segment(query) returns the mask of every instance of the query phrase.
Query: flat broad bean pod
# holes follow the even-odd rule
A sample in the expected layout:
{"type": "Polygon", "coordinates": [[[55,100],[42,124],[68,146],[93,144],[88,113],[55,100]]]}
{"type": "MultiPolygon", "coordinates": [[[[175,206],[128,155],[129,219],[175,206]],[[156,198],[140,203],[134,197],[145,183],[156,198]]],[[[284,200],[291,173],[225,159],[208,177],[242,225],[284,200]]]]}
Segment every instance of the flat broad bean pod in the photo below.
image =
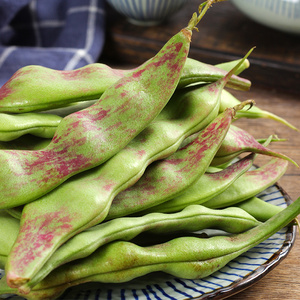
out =
{"type": "Polygon", "coordinates": [[[6,212],[4,210],[0,210],[0,246],[1,244],[0,253],[0,268],[4,268],[6,262],[7,256],[11,249],[15,241],[19,231],[19,221],[16,219],[12,217],[6,212]]]}
{"type": "Polygon", "coordinates": [[[251,134],[244,130],[232,124],[224,140],[212,162],[211,166],[219,166],[228,163],[241,154],[247,152],[252,152],[267,155],[274,157],[277,157],[288,160],[297,166],[297,163],[290,158],[285,155],[272,150],[257,141],[251,134]]]}
{"type": "MultiPolygon", "coordinates": [[[[251,168],[253,164],[254,154],[251,154],[246,157],[232,164],[224,169],[217,169],[217,171],[211,173],[209,172],[204,173],[196,182],[183,193],[172,199],[150,208],[146,210],[143,209],[143,202],[139,209],[141,214],[153,212],[169,213],[179,211],[187,206],[197,203],[198,205],[209,200],[210,199],[223,192],[241,176],[251,168]]],[[[114,210],[114,204],[110,209],[110,213],[113,214],[114,210]]]]}
{"type": "Polygon", "coordinates": [[[258,197],[254,196],[249,199],[246,200],[238,203],[233,206],[238,207],[249,213],[251,215],[256,219],[262,222],[265,222],[276,214],[283,210],[285,208],[278,206],[274,205],[263,200],[258,197]]]}
{"type": "Polygon", "coordinates": [[[52,138],[58,126],[62,119],[61,117],[51,114],[26,113],[24,114],[10,114],[0,113],[0,141],[10,141],[18,138],[26,134],[31,134],[39,137],[48,138],[52,138]]]}
{"type": "MultiPolygon", "coordinates": [[[[48,275],[45,279],[35,286],[31,292],[26,295],[27,299],[35,300],[42,299],[55,299],[60,295],[68,288],[86,282],[118,283],[125,282],[152,272],[161,271],[180,278],[193,279],[203,278],[212,274],[223,267],[232,260],[262,242],[293,221],[300,214],[300,198],[299,198],[282,211],[267,221],[245,232],[229,236],[215,236],[208,238],[182,237],[171,240],[162,244],[146,247],[142,247],[126,241],[116,241],[101,247],[91,255],[83,259],[78,260],[62,266],[58,268],[48,275]]],[[[15,289],[8,288],[5,279],[0,281],[0,293],[14,293],[21,294],[15,289]]]]}
{"type": "MultiPolygon", "coordinates": [[[[49,139],[53,137],[58,126],[63,117],[67,115],[88,107],[89,106],[95,103],[95,99],[94,101],[77,102],[67,106],[67,107],[49,110],[38,113],[37,112],[25,113],[11,114],[13,113],[0,113],[0,141],[11,141],[16,139],[26,134],[30,134],[36,136],[49,139]]],[[[67,91],[64,92],[63,95],[65,95],[67,91]]]]}
{"type": "Polygon", "coordinates": [[[156,213],[146,214],[140,217],[129,217],[119,218],[100,224],[78,234],[68,241],[55,251],[47,262],[36,275],[27,283],[23,286],[19,287],[20,292],[27,293],[53,270],[59,266],[68,262],[89,256],[100,247],[113,241],[118,240],[124,240],[129,241],[141,233],[146,231],[156,235],[173,233],[174,232],[191,232],[206,229],[218,229],[230,233],[240,233],[250,229],[260,224],[257,220],[241,209],[235,208],[228,208],[221,210],[214,210],[206,208],[202,206],[193,205],[187,207],[181,211],[173,214],[168,214],[156,213]]]}
{"type": "MultiPolygon", "coordinates": [[[[248,110],[242,110],[237,113],[236,118],[237,119],[244,117],[242,118],[249,118],[254,119],[261,118],[273,120],[282,124],[294,130],[298,130],[297,128],[286,120],[268,111],[260,109],[259,107],[255,106],[254,109],[248,110]]],[[[222,94],[222,99],[220,108],[220,112],[224,111],[227,107],[231,107],[235,105],[238,105],[241,101],[239,100],[228,91],[224,90],[222,94]]]]}
{"type": "Polygon", "coordinates": [[[262,191],[276,183],[284,174],[286,170],[288,165],[287,161],[280,158],[273,158],[262,166],[256,169],[248,171],[237,179],[236,181],[223,192],[211,199],[201,204],[204,206],[212,208],[220,208],[229,206],[234,205],[245,200],[255,196],[262,191]]]}
{"type": "Polygon", "coordinates": [[[74,175],[102,164],[114,155],[125,146],[147,126],[159,113],[167,103],[177,87],[190,47],[192,32],[199,19],[196,13],[192,18],[187,27],[183,29],[172,37],[154,57],[123,77],[104,92],[99,100],[90,107],[66,116],[59,124],[55,135],[47,147],[39,151],[0,150],[0,161],[2,166],[0,174],[0,181],[7,183],[0,186],[0,208],[17,206],[13,203],[23,204],[33,201],[49,192],[69,178],[74,175]]]}
{"type": "MultiPolygon", "coordinates": [[[[99,98],[111,86],[124,76],[136,71],[135,69],[129,70],[114,69],[102,63],[94,63],[75,70],[65,71],[56,70],[36,65],[25,66],[17,71],[11,78],[11,79],[0,88],[0,112],[13,113],[20,113],[47,110],[66,106],[76,102],[94,100],[99,98]]],[[[188,57],[177,87],[181,88],[193,83],[204,82],[211,82],[216,81],[225,76],[227,71],[217,67],[189,58],[188,57]]],[[[244,90],[248,90],[251,85],[250,81],[234,75],[228,82],[228,87],[244,90]]],[[[246,62],[239,71],[240,72],[249,65],[246,62]]],[[[224,68],[227,64],[220,66],[224,68]]]]}

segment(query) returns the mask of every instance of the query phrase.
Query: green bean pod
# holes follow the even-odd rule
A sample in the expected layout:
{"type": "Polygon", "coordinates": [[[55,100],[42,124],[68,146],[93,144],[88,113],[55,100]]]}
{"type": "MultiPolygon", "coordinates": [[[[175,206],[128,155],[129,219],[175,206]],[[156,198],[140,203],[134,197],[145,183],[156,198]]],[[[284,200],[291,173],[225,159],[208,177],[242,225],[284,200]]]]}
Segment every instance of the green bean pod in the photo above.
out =
{"type": "MultiPolygon", "coordinates": [[[[139,209],[143,215],[145,213],[154,212],[169,213],[179,211],[184,208],[195,203],[200,204],[207,201],[212,198],[226,190],[230,185],[234,183],[237,179],[251,168],[253,164],[254,154],[251,154],[246,157],[236,162],[224,169],[219,169],[215,172],[211,173],[207,172],[202,175],[196,182],[183,193],[172,199],[168,201],[164,202],[159,205],[154,206],[144,211],[142,203],[139,209]]],[[[110,209],[110,214],[113,214],[114,210],[114,202],[110,209]]]]}
{"type": "MultiPolygon", "coordinates": [[[[210,83],[219,80],[223,77],[233,68],[241,61],[237,60],[230,62],[224,63],[219,67],[207,64],[191,58],[188,58],[185,64],[178,86],[179,89],[191,84],[200,83],[210,83]]],[[[227,87],[240,90],[248,90],[251,85],[251,81],[247,80],[233,74],[226,84],[227,87]]],[[[250,65],[248,59],[243,60],[239,67],[235,72],[236,75],[241,72],[250,65]]]]}
{"type": "Polygon", "coordinates": [[[48,138],[52,138],[58,126],[62,119],[61,117],[51,114],[39,114],[35,113],[15,114],[10,114],[0,113],[0,141],[10,141],[18,138],[26,134],[31,134],[39,137],[48,138]]]}
{"type": "MultiPolygon", "coordinates": [[[[114,84],[123,77],[135,71],[135,69],[128,70],[114,69],[103,63],[93,63],[78,69],[66,71],[56,70],[36,65],[30,65],[19,69],[0,89],[0,112],[13,113],[20,113],[47,110],[66,106],[76,102],[94,100],[99,98],[110,86],[114,84]]],[[[226,75],[227,71],[217,67],[188,58],[184,67],[182,75],[179,81],[178,87],[183,87],[193,83],[204,82],[214,82],[226,75]]],[[[244,90],[249,90],[251,83],[250,81],[234,75],[229,81],[228,87],[244,90]]],[[[241,68],[247,68],[247,64],[241,68]]]]}
{"type": "Polygon", "coordinates": [[[109,87],[96,103],[87,108],[67,116],[61,121],[51,142],[46,148],[40,151],[0,150],[0,161],[2,166],[0,174],[0,181],[7,183],[0,186],[0,208],[16,206],[14,203],[24,204],[34,200],[49,192],[73,175],[100,165],[114,155],[145,128],[159,113],[169,100],[176,88],[189,51],[193,26],[198,16],[194,16],[188,26],[172,37],[154,57],[123,77],[113,85],[109,87]]]}
{"type": "Polygon", "coordinates": [[[276,214],[283,210],[284,208],[274,205],[254,196],[249,199],[245,200],[234,205],[236,207],[238,207],[249,213],[251,215],[256,219],[262,222],[265,222],[276,214]]]}
{"type": "MultiPolygon", "coordinates": [[[[299,198],[282,211],[267,221],[245,232],[229,236],[215,236],[208,238],[184,237],[174,239],[162,244],[148,247],[142,247],[126,241],[119,241],[113,242],[100,248],[91,255],[83,259],[61,266],[48,275],[44,280],[34,287],[33,291],[26,295],[27,299],[45,299],[45,292],[49,299],[55,299],[60,295],[68,288],[86,282],[118,283],[125,282],[152,272],[161,271],[180,278],[193,279],[203,278],[212,274],[223,267],[229,262],[243,253],[264,241],[282,228],[286,226],[298,216],[300,212],[300,198],[299,198]]],[[[5,281],[1,284],[0,293],[14,292],[21,294],[16,290],[8,288],[5,281]]]]}
{"type": "MultiPolygon", "coordinates": [[[[243,118],[249,118],[254,119],[261,118],[273,120],[282,124],[294,130],[300,130],[286,120],[268,111],[260,109],[259,107],[255,106],[253,109],[249,110],[242,110],[237,113],[236,118],[236,119],[243,118]]],[[[231,107],[240,103],[240,100],[239,100],[228,91],[224,89],[222,96],[222,100],[220,108],[220,112],[224,111],[227,107],[231,107]]]]}
{"type": "Polygon", "coordinates": [[[137,183],[120,193],[115,197],[112,205],[108,213],[107,219],[131,214],[139,211],[141,206],[145,209],[160,204],[173,198],[189,188],[204,174],[220,145],[231,123],[231,119],[234,115],[235,108],[232,108],[219,115],[205,128],[199,133],[198,137],[189,144],[181,149],[164,161],[157,162],[149,166],[145,173],[137,183]],[[189,157],[185,155],[186,148],[192,146],[195,150],[190,151],[189,157]]]}
{"type": "Polygon", "coordinates": [[[227,163],[231,161],[242,153],[247,152],[252,152],[281,158],[291,162],[297,166],[297,163],[290,158],[285,155],[272,150],[263,145],[256,140],[251,134],[244,130],[232,124],[221,146],[213,160],[211,166],[219,166],[227,163]]]}
{"type": "MultiPolygon", "coordinates": [[[[214,65],[218,68],[222,68],[221,69],[226,71],[228,72],[236,65],[239,60],[234,60],[226,62],[225,62],[214,65]]],[[[245,60],[236,71],[235,74],[235,75],[239,75],[241,73],[245,70],[249,68],[250,64],[249,60],[245,60]]]]}
{"type": "Polygon", "coordinates": [[[174,232],[191,232],[206,229],[218,229],[230,233],[238,233],[243,232],[258,225],[261,223],[241,209],[235,208],[228,208],[221,210],[214,210],[206,208],[202,206],[193,205],[187,207],[181,211],[173,214],[152,213],[144,215],[140,217],[129,217],[119,218],[100,224],[78,234],[69,240],[53,253],[49,260],[33,278],[23,286],[19,287],[19,290],[26,294],[39,282],[49,274],[53,270],[59,266],[68,262],[89,256],[98,248],[115,240],[131,240],[142,232],[150,232],[155,235],[166,234],[170,234],[174,232]]]}
{"type": "Polygon", "coordinates": [[[211,199],[201,204],[210,208],[220,208],[229,206],[234,205],[245,200],[255,196],[267,188],[274,184],[282,177],[286,170],[288,165],[287,161],[280,158],[273,158],[262,166],[256,169],[248,171],[237,179],[232,185],[228,187],[225,191],[211,199]]]}
{"type": "Polygon", "coordinates": [[[12,217],[6,212],[4,210],[0,210],[0,246],[1,244],[0,253],[0,268],[4,268],[6,261],[7,256],[11,249],[17,237],[19,230],[19,221],[16,219],[12,217]]]}

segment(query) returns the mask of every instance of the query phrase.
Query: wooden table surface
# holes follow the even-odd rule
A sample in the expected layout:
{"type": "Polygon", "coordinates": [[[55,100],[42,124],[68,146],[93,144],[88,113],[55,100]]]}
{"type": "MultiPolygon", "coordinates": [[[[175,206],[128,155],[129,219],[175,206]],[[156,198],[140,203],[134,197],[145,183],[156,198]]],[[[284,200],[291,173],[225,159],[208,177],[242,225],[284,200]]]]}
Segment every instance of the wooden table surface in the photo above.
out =
{"type": "MultiPolygon", "coordinates": [[[[284,118],[300,129],[300,37],[290,36],[264,27],[251,21],[245,17],[229,3],[221,2],[212,8],[204,23],[199,25],[199,33],[194,33],[191,49],[190,57],[209,63],[216,63],[242,57],[253,45],[257,47],[250,59],[251,67],[242,75],[252,81],[252,87],[248,92],[230,91],[241,100],[254,99],[259,107],[272,112],[284,118]]],[[[108,7],[108,19],[107,40],[103,55],[100,59],[114,65],[122,66],[139,64],[154,55],[166,41],[186,24],[191,14],[197,8],[198,0],[190,0],[190,5],[184,9],[165,23],[154,27],[140,27],[130,24],[108,7]]],[[[295,243],[287,257],[277,266],[252,286],[241,292],[228,298],[232,300],[257,299],[300,299],[300,241],[298,232],[295,243]]],[[[267,137],[271,134],[276,134],[281,138],[287,138],[285,142],[272,143],[271,148],[290,156],[300,165],[300,133],[274,121],[263,119],[256,120],[244,119],[236,121],[239,126],[245,129],[257,138],[267,137]]],[[[293,200],[297,199],[300,195],[300,169],[290,164],[285,175],[278,182],[293,200]]]]}

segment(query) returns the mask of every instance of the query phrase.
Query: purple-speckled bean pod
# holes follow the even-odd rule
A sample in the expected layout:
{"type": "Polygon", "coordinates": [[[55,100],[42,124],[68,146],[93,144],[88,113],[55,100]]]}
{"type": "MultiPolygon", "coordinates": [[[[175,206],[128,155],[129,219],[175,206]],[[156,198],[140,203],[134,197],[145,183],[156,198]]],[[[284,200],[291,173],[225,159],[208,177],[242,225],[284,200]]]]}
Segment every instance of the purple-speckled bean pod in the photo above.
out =
{"type": "MultiPolygon", "coordinates": [[[[98,99],[108,88],[124,76],[135,71],[135,69],[129,70],[114,69],[102,63],[94,63],[75,70],[65,71],[56,70],[36,65],[25,66],[17,71],[0,89],[0,112],[13,113],[21,113],[47,110],[61,107],[65,107],[73,103],[98,99]]],[[[177,87],[182,88],[190,84],[202,82],[208,83],[216,81],[225,76],[227,71],[223,70],[226,64],[220,66],[221,68],[211,65],[189,58],[187,58],[177,87]]],[[[226,86],[236,89],[249,90],[251,83],[249,80],[233,75],[226,86]]]]}
{"type": "Polygon", "coordinates": [[[115,154],[148,125],[159,113],[169,100],[175,90],[181,75],[189,50],[192,32],[198,20],[196,15],[191,20],[188,26],[172,37],[164,46],[157,55],[123,77],[113,85],[109,87],[95,104],[87,108],[67,116],[61,121],[51,142],[45,149],[38,151],[0,150],[0,162],[2,167],[0,171],[0,182],[5,183],[0,185],[0,208],[15,206],[16,201],[24,204],[34,200],[49,192],[70,177],[85,170],[90,169],[103,163],[115,154]]]}
{"type": "Polygon", "coordinates": [[[237,179],[230,187],[220,194],[201,204],[210,208],[220,208],[229,206],[233,205],[257,195],[259,193],[276,183],[284,174],[286,170],[288,165],[288,161],[280,158],[275,157],[257,169],[248,171],[237,179]]]}
{"type": "Polygon", "coordinates": [[[257,141],[251,134],[244,130],[232,124],[221,146],[213,160],[211,166],[218,166],[229,162],[238,156],[242,153],[247,152],[253,152],[280,158],[285,159],[291,162],[297,166],[297,163],[290,158],[285,155],[272,150],[266,147],[257,141]]]}
{"type": "MultiPolygon", "coordinates": [[[[152,212],[158,212],[167,213],[179,211],[189,205],[196,204],[194,203],[200,204],[207,201],[212,198],[226,190],[233,183],[242,175],[252,167],[255,154],[251,154],[246,157],[232,164],[224,169],[220,169],[216,171],[211,173],[207,172],[200,177],[192,186],[183,193],[176,197],[159,205],[153,206],[147,210],[143,210],[143,203],[140,208],[142,214],[152,212]]],[[[110,214],[113,215],[114,209],[114,204],[110,209],[110,214]]],[[[129,215],[131,213],[128,211],[129,215]]]]}
{"type": "MultiPolygon", "coordinates": [[[[157,162],[149,166],[145,173],[136,184],[120,193],[114,199],[111,209],[108,213],[107,220],[118,216],[122,216],[139,211],[141,206],[145,209],[169,200],[186,190],[191,186],[204,174],[225,136],[231,123],[231,119],[235,113],[235,108],[231,108],[220,114],[205,128],[201,131],[196,139],[186,146],[178,150],[174,155],[163,161],[157,162]],[[195,154],[183,159],[182,156],[187,147],[194,144],[195,150],[195,154]],[[198,152],[198,158],[196,155],[198,152]]],[[[244,105],[249,104],[249,102],[245,102],[244,105]]]]}

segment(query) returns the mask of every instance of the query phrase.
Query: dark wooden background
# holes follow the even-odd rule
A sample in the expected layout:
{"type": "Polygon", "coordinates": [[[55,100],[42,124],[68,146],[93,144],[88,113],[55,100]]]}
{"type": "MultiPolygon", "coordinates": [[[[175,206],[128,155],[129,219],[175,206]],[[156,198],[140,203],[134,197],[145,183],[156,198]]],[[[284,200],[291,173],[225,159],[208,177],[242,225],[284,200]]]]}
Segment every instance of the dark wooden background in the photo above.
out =
{"type": "MultiPolygon", "coordinates": [[[[199,25],[199,32],[194,32],[189,57],[208,63],[214,64],[243,57],[253,45],[257,47],[249,58],[251,65],[242,75],[252,81],[252,86],[249,92],[231,91],[241,100],[254,99],[259,107],[270,111],[286,119],[300,129],[300,36],[294,36],[268,28],[254,22],[246,17],[233,6],[228,0],[214,5],[208,12],[199,25]]],[[[179,12],[158,26],[146,27],[133,25],[108,6],[108,22],[105,47],[100,60],[116,67],[125,68],[139,65],[154,55],[168,39],[186,25],[193,12],[197,10],[200,0],[188,0],[188,4],[179,12]]],[[[274,269],[258,282],[246,290],[230,297],[231,300],[258,299],[266,300],[270,299],[274,300],[285,299],[300,300],[300,241],[298,234],[295,244],[288,256],[274,269]]],[[[300,165],[300,133],[273,121],[264,119],[254,120],[243,119],[238,121],[239,126],[247,130],[257,138],[266,137],[272,134],[276,134],[281,138],[287,138],[286,142],[272,144],[272,149],[288,155],[300,165]]],[[[291,164],[286,173],[282,178],[279,183],[293,200],[300,196],[300,169],[291,164]]]]}
{"type": "MultiPolygon", "coordinates": [[[[261,85],[265,87],[287,89],[291,92],[300,92],[300,36],[292,35],[273,30],[256,23],[245,16],[228,1],[213,4],[199,24],[199,32],[194,32],[190,52],[190,57],[209,63],[214,64],[243,57],[251,47],[256,47],[250,58],[251,68],[245,73],[255,86],[261,85]]],[[[193,12],[198,9],[199,0],[188,0],[188,4],[180,11],[160,25],[147,27],[132,25],[108,6],[106,43],[102,58],[114,64],[140,64],[154,55],[170,37],[186,26],[193,12]]]]}

